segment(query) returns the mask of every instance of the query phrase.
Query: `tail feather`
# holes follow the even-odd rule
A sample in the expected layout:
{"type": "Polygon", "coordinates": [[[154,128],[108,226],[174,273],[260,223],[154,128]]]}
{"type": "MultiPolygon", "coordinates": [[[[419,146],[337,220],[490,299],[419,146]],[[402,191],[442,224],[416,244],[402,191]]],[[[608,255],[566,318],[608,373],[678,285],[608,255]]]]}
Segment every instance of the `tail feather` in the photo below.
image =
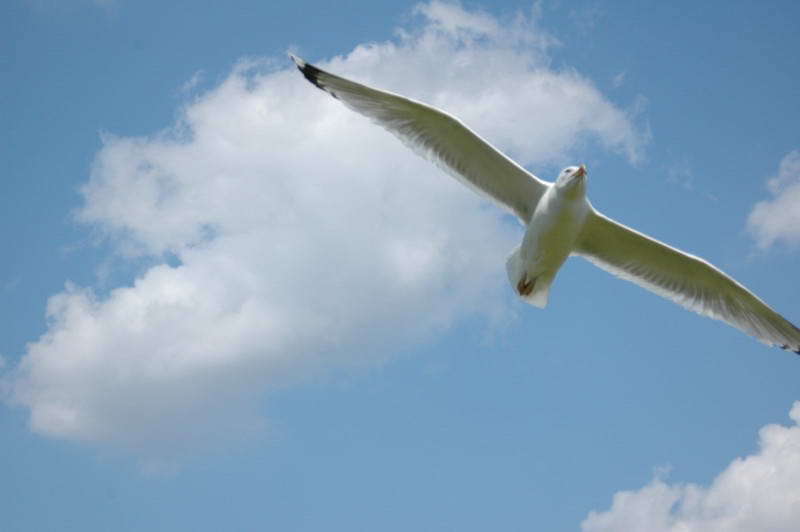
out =
{"type": "Polygon", "coordinates": [[[523,300],[532,305],[542,309],[546,307],[548,300],[550,285],[552,280],[552,276],[541,275],[536,278],[536,283],[533,291],[528,296],[521,296],[523,300]]]}
{"type": "Polygon", "coordinates": [[[523,300],[530,304],[539,308],[545,308],[547,304],[550,286],[555,276],[552,272],[543,272],[533,277],[529,277],[525,269],[524,264],[520,255],[520,249],[518,248],[507,258],[506,269],[509,281],[516,292],[520,281],[527,277],[527,281],[534,283],[532,291],[528,295],[518,294],[523,300]]]}

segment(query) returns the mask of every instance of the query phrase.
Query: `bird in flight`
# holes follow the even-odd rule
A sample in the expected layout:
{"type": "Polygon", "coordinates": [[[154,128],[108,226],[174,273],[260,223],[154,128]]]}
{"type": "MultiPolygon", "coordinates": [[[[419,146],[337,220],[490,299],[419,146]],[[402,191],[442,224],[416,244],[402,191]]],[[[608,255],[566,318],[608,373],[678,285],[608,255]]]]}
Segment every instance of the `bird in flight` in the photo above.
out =
{"type": "Polygon", "coordinates": [[[580,256],[617,277],[627,280],[700,314],[725,322],[764,343],[800,353],[800,330],[738,282],[705,260],[672,247],[613,220],[594,209],[586,197],[587,170],[585,165],[565,167],[553,183],[539,179],[492,146],[451,114],[412,99],[357,83],[322,70],[291,54],[291,58],[308,81],[392,133],[414,151],[433,162],[463,183],[493,200],[517,216],[526,228],[521,245],[507,258],[506,269],[510,283],[524,301],[541,308],[546,306],[550,287],[560,267],[570,255],[580,256]]]}

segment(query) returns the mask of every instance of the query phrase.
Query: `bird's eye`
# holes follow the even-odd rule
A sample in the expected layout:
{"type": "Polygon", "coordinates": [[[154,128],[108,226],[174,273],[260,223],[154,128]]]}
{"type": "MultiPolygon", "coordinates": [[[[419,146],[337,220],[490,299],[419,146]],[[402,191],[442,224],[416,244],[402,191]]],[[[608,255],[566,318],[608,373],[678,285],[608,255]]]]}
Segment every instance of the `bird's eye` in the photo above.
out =
{"type": "Polygon", "coordinates": [[[572,173],[574,171],[571,169],[567,169],[566,172],[568,174],[572,173]]]}

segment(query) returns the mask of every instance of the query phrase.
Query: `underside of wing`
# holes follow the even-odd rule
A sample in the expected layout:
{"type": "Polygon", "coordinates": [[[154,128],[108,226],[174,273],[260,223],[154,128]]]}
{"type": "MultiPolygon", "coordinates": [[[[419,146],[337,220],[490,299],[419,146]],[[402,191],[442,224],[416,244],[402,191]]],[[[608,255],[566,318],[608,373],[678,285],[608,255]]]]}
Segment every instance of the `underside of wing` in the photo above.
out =
{"type": "Polygon", "coordinates": [[[616,222],[595,211],[589,217],[574,252],[614,275],[632,282],[696,312],[725,322],[769,345],[774,345],[800,353],[800,330],[739,283],[703,259],[687,254],[616,222]]]}
{"type": "Polygon", "coordinates": [[[516,215],[525,223],[529,220],[541,196],[548,189],[548,184],[538,179],[485,141],[453,116],[425,104],[394,94],[359,84],[323,71],[295,56],[291,56],[298,68],[311,83],[330,94],[355,111],[368,117],[395,135],[416,152],[434,162],[455,177],[477,191],[488,196],[516,215]]]}

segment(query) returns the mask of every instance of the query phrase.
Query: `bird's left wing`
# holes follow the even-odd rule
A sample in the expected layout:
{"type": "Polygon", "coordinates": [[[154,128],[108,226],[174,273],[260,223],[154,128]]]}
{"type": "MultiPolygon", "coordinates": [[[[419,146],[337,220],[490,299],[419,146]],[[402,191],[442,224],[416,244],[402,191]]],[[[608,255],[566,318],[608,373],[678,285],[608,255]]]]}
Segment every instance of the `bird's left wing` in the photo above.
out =
{"type": "Polygon", "coordinates": [[[696,312],[725,322],[769,345],[774,345],[800,353],[800,330],[739,283],[703,259],[683,252],[618,223],[593,210],[589,215],[574,251],[599,267],[623,279],[628,280],[696,312]]]}
{"type": "Polygon", "coordinates": [[[431,106],[385,91],[375,89],[326,72],[290,54],[297,67],[311,83],[338,99],[350,108],[368,117],[395,135],[416,152],[431,160],[455,177],[477,191],[488,196],[515,214],[524,222],[528,222],[539,200],[549,185],[528,172],[476,134],[454,117],[431,106]]]}

